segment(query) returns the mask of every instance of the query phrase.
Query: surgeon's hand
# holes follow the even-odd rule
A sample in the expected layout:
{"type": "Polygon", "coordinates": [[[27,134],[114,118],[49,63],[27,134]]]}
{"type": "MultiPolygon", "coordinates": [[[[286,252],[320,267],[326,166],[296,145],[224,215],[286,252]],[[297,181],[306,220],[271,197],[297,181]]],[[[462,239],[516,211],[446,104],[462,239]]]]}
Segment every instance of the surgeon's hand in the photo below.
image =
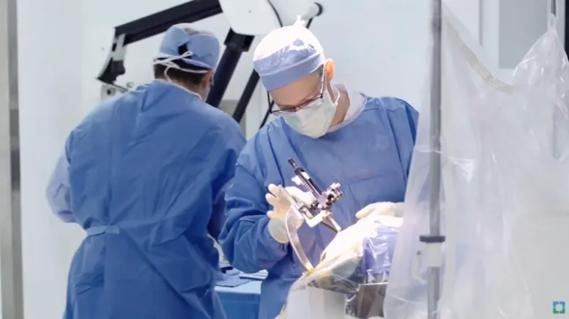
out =
{"type": "Polygon", "coordinates": [[[382,216],[403,217],[404,208],[403,203],[399,202],[400,203],[386,202],[379,202],[373,203],[368,205],[356,213],[356,218],[361,219],[371,216],[382,216]]]}
{"type": "Polygon", "coordinates": [[[268,188],[269,192],[265,196],[268,203],[272,206],[272,210],[268,211],[267,215],[269,218],[268,229],[269,233],[277,242],[285,244],[289,242],[288,235],[286,229],[286,219],[290,214],[290,218],[294,218],[293,223],[296,228],[297,229],[301,227],[304,221],[304,219],[296,214],[289,212],[293,200],[309,204],[312,196],[308,192],[304,192],[296,187],[284,187],[270,184],[268,188]]]}

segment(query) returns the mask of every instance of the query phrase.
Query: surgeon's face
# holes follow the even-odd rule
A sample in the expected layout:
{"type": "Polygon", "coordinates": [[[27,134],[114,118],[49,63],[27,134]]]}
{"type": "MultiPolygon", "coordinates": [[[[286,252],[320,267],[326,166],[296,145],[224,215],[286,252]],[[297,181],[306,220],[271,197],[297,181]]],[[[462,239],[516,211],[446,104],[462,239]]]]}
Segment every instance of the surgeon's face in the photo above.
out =
{"type": "MultiPolygon", "coordinates": [[[[275,103],[279,108],[281,110],[291,110],[300,108],[304,105],[306,105],[322,97],[323,81],[322,83],[323,76],[322,72],[326,72],[326,68],[321,72],[315,72],[285,86],[272,91],[270,93],[275,103]]],[[[326,82],[330,77],[328,76],[324,78],[326,82]]]]}

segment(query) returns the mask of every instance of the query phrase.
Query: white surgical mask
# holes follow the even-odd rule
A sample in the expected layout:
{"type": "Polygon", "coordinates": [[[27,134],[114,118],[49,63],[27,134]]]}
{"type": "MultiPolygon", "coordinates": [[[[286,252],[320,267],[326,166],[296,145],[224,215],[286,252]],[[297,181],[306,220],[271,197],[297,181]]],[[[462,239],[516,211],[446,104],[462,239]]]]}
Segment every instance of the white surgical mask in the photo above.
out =
{"type": "Polygon", "coordinates": [[[333,119],[336,112],[340,94],[336,94],[336,99],[333,100],[328,90],[325,90],[321,99],[315,101],[295,112],[283,115],[284,119],[288,125],[301,134],[314,138],[318,138],[326,134],[330,128],[333,119]]]}

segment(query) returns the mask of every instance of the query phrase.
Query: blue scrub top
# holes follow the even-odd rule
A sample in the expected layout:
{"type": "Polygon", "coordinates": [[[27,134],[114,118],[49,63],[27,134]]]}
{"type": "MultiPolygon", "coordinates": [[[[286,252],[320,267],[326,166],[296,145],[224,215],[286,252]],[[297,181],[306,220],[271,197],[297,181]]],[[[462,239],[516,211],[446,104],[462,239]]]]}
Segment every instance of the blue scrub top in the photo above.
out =
{"type": "Polygon", "coordinates": [[[86,230],[88,235],[74,256],[69,275],[68,294],[65,318],[226,318],[214,289],[218,266],[218,255],[210,236],[217,237],[224,219],[224,193],[233,176],[237,156],[245,142],[237,123],[226,114],[206,104],[197,96],[179,86],[160,80],[156,81],[100,105],[74,129],[67,140],[65,156],[68,165],[66,174],[55,174],[49,189],[58,191],[51,194],[62,198],[51,202],[64,203],[67,196],[69,221],[74,221],[86,230]]]}
{"type": "MultiPolygon", "coordinates": [[[[296,186],[290,181],[294,174],[287,160],[292,158],[305,168],[317,183],[324,188],[334,182],[340,182],[345,196],[333,206],[334,217],[343,228],[356,222],[355,213],[368,204],[385,201],[403,202],[415,137],[418,114],[407,102],[395,98],[366,98],[364,108],[354,120],[340,128],[317,139],[301,135],[288,126],[282,118],[273,121],[259,132],[246,145],[238,159],[234,182],[226,194],[227,210],[227,219],[220,238],[225,254],[232,264],[243,271],[252,272],[266,269],[270,272],[262,287],[260,318],[274,318],[281,310],[286,300],[290,286],[303,272],[302,265],[297,261],[290,245],[279,244],[268,234],[266,213],[270,208],[264,197],[269,184],[296,186]]],[[[316,265],[320,254],[333,237],[335,233],[320,225],[314,229],[304,225],[298,232],[308,257],[316,265]]]]}

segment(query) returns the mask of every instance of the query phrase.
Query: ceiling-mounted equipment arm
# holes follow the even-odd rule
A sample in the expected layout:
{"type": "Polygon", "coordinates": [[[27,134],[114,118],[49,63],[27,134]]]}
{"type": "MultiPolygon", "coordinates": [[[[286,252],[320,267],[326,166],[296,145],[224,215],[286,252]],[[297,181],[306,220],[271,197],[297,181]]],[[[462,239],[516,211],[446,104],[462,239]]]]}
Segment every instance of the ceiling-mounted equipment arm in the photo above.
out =
{"type": "Polygon", "coordinates": [[[127,45],[153,36],[161,33],[167,30],[171,26],[178,23],[189,23],[201,20],[221,13],[222,10],[218,0],[194,0],[148,16],[144,17],[122,25],[115,27],[115,33],[111,50],[102,70],[97,78],[101,81],[108,84],[114,84],[117,77],[125,73],[124,60],[127,45]]]}
{"type": "MultiPolygon", "coordinates": [[[[223,12],[231,27],[225,41],[225,49],[215,74],[214,84],[207,99],[208,103],[217,107],[221,101],[243,52],[248,51],[253,41],[255,35],[265,34],[278,27],[292,24],[299,18],[305,21],[310,21],[316,16],[322,14],[322,6],[311,0],[194,0],[183,4],[130,22],[116,27],[111,50],[97,79],[103,82],[102,93],[103,98],[127,91],[129,86],[118,86],[115,82],[118,77],[126,72],[124,62],[127,45],[164,32],[173,25],[180,23],[191,23],[214,16],[223,12]]],[[[239,101],[234,117],[237,121],[241,120],[259,79],[254,71],[239,101]]]]}
{"type": "Polygon", "coordinates": [[[254,39],[254,36],[239,34],[230,29],[224,43],[226,48],[220,60],[214,79],[214,83],[208,96],[206,102],[213,106],[218,107],[220,103],[232,77],[243,52],[247,52],[249,49],[254,39]]]}

